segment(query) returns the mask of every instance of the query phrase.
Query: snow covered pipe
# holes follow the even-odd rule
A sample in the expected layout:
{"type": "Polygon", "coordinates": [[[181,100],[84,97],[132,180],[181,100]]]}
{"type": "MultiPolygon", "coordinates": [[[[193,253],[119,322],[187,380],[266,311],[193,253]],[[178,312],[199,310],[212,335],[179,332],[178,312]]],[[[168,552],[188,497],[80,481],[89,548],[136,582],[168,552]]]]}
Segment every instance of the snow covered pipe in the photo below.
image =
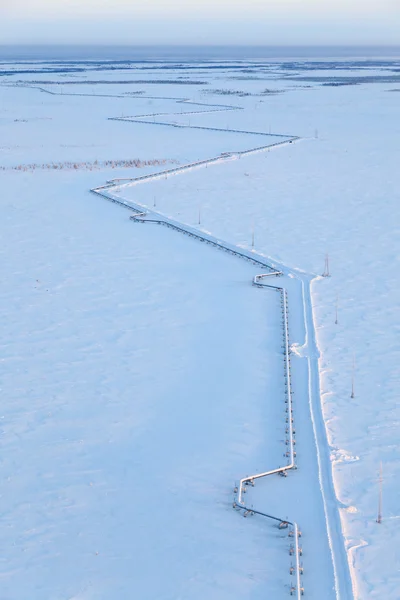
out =
{"type": "Polygon", "coordinates": [[[301,598],[303,591],[303,587],[301,583],[301,577],[299,535],[299,528],[297,522],[291,522],[281,518],[262,513],[246,506],[243,499],[244,486],[249,482],[253,483],[257,479],[263,478],[272,475],[285,472],[296,468],[294,450],[294,435],[292,415],[293,404],[292,399],[290,364],[289,330],[288,321],[288,303],[287,290],[282,287],[273,286],[262,283],[263,279],[269,274],[262,274],[254,276],[253,284],[258,287],[263,287],[280,292],[283,312],[282,325],[283,323],[284,337],[285,371],[286,389],[286,397],[288,408],[289,442],[290,460],[288,465],[274,469],[261,473],[254,474],[241,479],[237,488],[236,498],[233,505],[234,507],[251,514],[259,514],[267,518],[292,525],[294,530],[294,549],[295,565],[294,572],[296,580],[295,591],[297,598],[301,598]]]}
{"type": "MultiPolygon", "coordinates": [[[[148,99],[157,100],[171,100],[176,101],[177,104],[186,104],[195,106],[216,107],[219,111],[238,110],[244,110],[242,106],[218,104],[211,104],[195,101],[189,98],[156,96],[148,95],[142,95],[128,96],[120,94],[98,94],[90,93],[66,92],[50,90],[38,85],[33,85],[29,83],[3,83],[2,86],[7,87],[15,87],[36,89],[44,93],[52,95],[73,96],[106,97],[121,98],[126,100],[128,98],[134,100],[148,99]]],[[[208,113],[213,111],[207,110],[203,111],[195,111],[198,113],[208,113]]],[[[178,115],[183,113],[158,113],[162,114],[178,115]]],[[[118,118],[111,118],[108,120],[118,120],[118,118]]],[[[57,83],[55,81],[53,85],[58,85],[61,83],[57,83]]],[[[152,115],[144,115],[146,116],[153,116],[152,115]]]]}
{"type": "MultiPolygon", "coordinates": [[[[289,138],[293,140],[300,139],[296,136],[291,136],[283,134],[275,134],[264,132],[260,132],[241,130],[201,126],[199,125],[182,124],[162,121],[149,121],[139,116],[134,118],[130,117],[112,117],[108,119],[110,120],[123,121],[128,122],[145,124],[167,126],[178,128],[187,128],[211,131],[235,133],[261,136],[289,138]]],[[[171,113],[178,116],[183,113],[171,113]]],[[[201,111],[206,113],[211,111],[201,111]]]]}
{"type": "MultiPolygon", "coordinates": [[[[158,224],[163,225],[212,245],[269,270],[269,272],[256,275],[253,280],[253,285],[279,292],[281,297],[282,311],[282,323],[284,335],[284,353],[287,413],[288,417],[289,453],[289,463],[285,466],[242,478],[237,488],[236,497],[233,506],[246,514],[257,514],[282,524],[293,526],[293,551],[295,562],[294,572],[296,583],[291,589],[290,593],[294,592],[299,600],[304,592],[301,581],[302,569],[300,565],[299,527],[297,523],[247,507],[243,500],[243,493],[246,485],[250,482],[254,485],[254,481],[274,474],[285,473],[290,470],[296,469],[294,445],[293,410],[290,365],[289,329],[288,320],[288,297],[286,288],[270,285],[263,282],[266,277],[283,275],[283,273],[270,264],[261,256],[237,247],[217,239],[211,235],[169,218],[134,202],[122,200],[113,195],[111,190],[117,186],[119,180],[111,180],[105,185],[91,190],[92,192],[133,211],[131,218],[137,222],[158,224]]],[[[170,174],[178,173],[214,162],[231,159],[235,156],[264,150],[270,147],[290,143],[299,137],[279,136],[287,138],[284,141],[235,153],[228,153],[224,155],[156,173],[130,179],[129,183],[134,185],[140,182],[160,178],[170,174]]],[[[161,122],[155,124],[166,125],[171,124],[161,122]]],[[[216,129],[214,128],[198,127],[202,129],[216,129]]],[[[132,121],[132,119],[114,119],[132,121]]],[[[242,131],[239,133],[256,133],[242,131]]],[[[142,120],[137,122],[148,123],[142,120]]]]}
{"type": "Polygon", "coordinates": [[[142,206],[132,202],[119,199],[107,191],[110,186],[103,186],[103,187],[92,189],[91,192],[101,196],[108,200],[132,211],[131,219],[137,222],[146,223],[151,223],[166,226],[200,241],[205,242],[219,249],[244,259],[254,264],[268,269],[270,272],[262,275],[267,276],[279,276],[283,273],[260,257],[245,249],[240,249],[236,246],[221,241],[211,235],[175,221],[154,211],[148,211],[142,206]]]}
{"type": "MultiPolygon", "coordinates": [[[[122,200],[110,193],[111,188],[116,186],[113,180],[102,186],[91,191],[121,206],[137,213],[135,220],[139,222],[151,222],[165,225],[197,238],[202,237],[183,230],[184,226],[168,223],[164,216],[161,220],[144,218],[149,215],[143,211],[144,207],[122,200]]],[[[268,148],[294,142],[300,139],[299,137],[281,134],[269,134],[261,132],[251,132],[239,131],[243,133],[262,135],[273,135],[286,138],[284,141],[239,152],[230,152],[212,159],[197,162],[170,170],[171,173],[178,173],[197,166],[202,166],[210,163],[239,157],[254,152],[263,151],[268,148]]],[[[244,110],[241,106],[202,103],[186,98],[141,95],[129,97],[133,99],[138,99],[174,100],[178,103],[196,106],[203,106],[209,109],[204,111],[189,111],[193,113],[211,112],[210,107],[215,107],[219,110],[244,110]]],[[[77,93],[64,93],[29,84],[18,84],[2,83],[7,87],[23,87],[35,89],[47,94],[71,96],[75,95],[82,96],[128,98],[124,95],[77,93]]],[[[304,592],[300,586],[300,576],[302,569],[299,565],[298,539],[299,533],[297,524],[285,521],[294,528],[296,551],[296,577],[297,589],[291,587],[291,592],[296,591],[297,598],[304,592]]],[[[262,283],[263,277],[283,274],[264,262],[261,256],[259,261],[252,255],[252,262],[270,268],[271,272],[256,276],[253,283],[259,287],[269,287],[262,283]]],[[[285,467],[262,474],[256,475],[259,477],[294,468],[294,455],[293,444],[291,444],[290,464],[285,467]]],[[[219,240],[214,246],[250,261],[250,253],[235,251],[230,247],[223,248],[219,240]]],[[[249,508],[249,512],[280,522],[283,519],[249,508]]],[[[285,306],[284,310],[285,318],[285,339],[288,340],[287,314],[287,297],[286,290],[284,290],[285,306]]],[[[289,345],[285,341],[285,362],[288,370],[290,383],[289,345]]],[[[147,175],[135,179],[126,177],[126,181],[133,183],[154,178],[154,175],[147,175]]],[[[293,434],[291,411],[288,421],[293,434]]],[[[203,236],[202,242],[214,243],[203,236]]],[[[211,130],[226,131],[226,129],[206,128],[211,130]]],[[[144,115],[137,115],[136,120],[142,119],[144,115]]],[[[111,120],[130,120],[124,117],[111,120]]],[[[160,125],[169,125],[171,124],[159,122],[160,125]]],[[[169,113],[179,115],[183,113],[169,113]]],[[[292,406],[290,393],[290,400],[290,407],[292,406]]],[[[163,171],[159,176],[165,175],[163,171]]],[[[238,130],[228,130],[232,132],[238,130]]]]}
{"type": "Polygon", "coordinates": [[[132,218],[135,222],[159,224],[166,226],[185,234],[198,239],[253,263],[268,269],[269,273],[257,274],[252,281],[255,286],[280,292],[282,307],[282,322],[284,334],[285,379],[286,383],[286,398],[288,409],[289,449],[289,461],[287,465],[261,473],[259,473],[242,478],[239,483],[234,508],[245,511],[245,514],[256,514],[275,521],[292,525],[294,532],[294,549],[296,586],[295,587],[296,596],[300,598],[302,594],[299,537],[299,528],[297,523],[247,507],[243,500],[244,487],[249,482],[275,474],[283,473],[296,468],[294,450],[294,431],[292,419],[293,412],[290,365],[290,354],[288,316],[288,296],[285,288],[262,283],[266,277],[283,275],[282,273],[260,256],[255,256],[253,252],[247,251],[220,240],[210,235],[173,220],[153,211],[146,211],[144,207],[135,203],[121,200],[114,197],[110,190],[116,184],[110,183],[105,186],[91,190],[92,192],[133,211],[132,218]]]}

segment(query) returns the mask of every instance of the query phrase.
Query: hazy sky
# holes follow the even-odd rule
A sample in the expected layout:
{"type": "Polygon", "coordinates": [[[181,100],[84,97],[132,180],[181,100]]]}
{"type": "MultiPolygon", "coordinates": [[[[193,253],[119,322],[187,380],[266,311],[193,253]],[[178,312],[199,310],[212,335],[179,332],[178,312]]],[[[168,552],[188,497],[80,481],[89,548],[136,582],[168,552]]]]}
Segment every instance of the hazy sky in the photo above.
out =
{"type": "Polygon", "coordinates": [[[19,43],[57,43],[158,44],[255,44],[266,45],[327,44],[400,44],[400,0],[172,0],[0,0],[0,44],[19,43]]]}

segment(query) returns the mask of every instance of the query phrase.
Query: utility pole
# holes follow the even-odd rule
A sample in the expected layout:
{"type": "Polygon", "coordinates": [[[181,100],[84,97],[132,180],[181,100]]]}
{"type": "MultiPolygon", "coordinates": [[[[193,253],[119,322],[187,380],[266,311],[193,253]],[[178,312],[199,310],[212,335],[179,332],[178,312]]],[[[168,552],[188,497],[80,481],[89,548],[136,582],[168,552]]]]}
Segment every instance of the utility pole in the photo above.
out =
{"type": "Polygon", "coordinates": [[[201,222],[201,206],[199,206],[198,217],[198,223],[200,226],[201,222]]]}
{"type": "Polygon", "coordinates": [[[382,522],[382,485],[383,481],[382,466],[382,462],[380,462],[379,484],[379,499],[378,510],[378,514],[376,522],[379,524],[383,523],[382,522]]]}
{"type": "Polygon", "coordinates": [[[352,386],[351,397],[353,400],[355,396],[354,387],[354,383],[355,365],[355,357],[353,354],[353,358],[352,375],[352,386]]]}
{"type": "Polygon", "coordinates": [[[327,253],[325,257],[325,266],[324,271],[322,275],[324,277],[330,277],[329,264],[329,254],[327,253]]]}
{"type": "Polygon", "coordinates": [[[156,196],[154,196],[153,201],[153,206],[156,207],[156,196]]]}

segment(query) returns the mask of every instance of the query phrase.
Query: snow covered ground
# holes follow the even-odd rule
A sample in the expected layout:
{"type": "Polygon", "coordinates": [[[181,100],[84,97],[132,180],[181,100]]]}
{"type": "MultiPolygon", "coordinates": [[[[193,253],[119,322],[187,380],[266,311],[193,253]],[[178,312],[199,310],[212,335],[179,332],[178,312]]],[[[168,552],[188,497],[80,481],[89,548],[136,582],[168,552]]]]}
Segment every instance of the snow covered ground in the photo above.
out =
{"type": "MultiPolygon", "coordinates": [[[[327,424],[336,486],[354,579],[356,598],[379,597],[397,598],[399,582],[398,563],[398,541],[393,532],[398,515],[397,481],[399,465],[398,431],[399,417],[395,390],[398,383],[397,359],[399,351],[396,313],[399,302],[397,268],[399,257],[398,165],[400,156],[397,140],[400,132],[398,94],[388,92],[388,85],[366,86],[313,89],[297,110],[292,112],[293,98],[290,94],[273,97],[268,118],[293,132],[305,134],[315,123],[318,139],[307,139],[287,147],[225,163],[223,179],[218,165],[208,167],[207,171],[194,170],[183,177],[171,177],[166,181],[155,181],[150,184],[123,188],[123,195],[148,206],[155,195],[160,210],[194,224],[200,207],[203,227],[219,236],[249,247],[254,229],[256,248],[291,266],[319,274],[323,272],[325,252],[329,252],[333,278],[318,281],[313,285],[314,307],[317,322],[324,412],[327,424]],[[378,474],[380,460],[384,466],[383,496],[386,515],[382,527],[375,524],[378,507],[378,474]],[[350,399],[353,354],[356,360],[355,382],[356,396],[350,399]],[[381,566],[378,559],[384,547],[389,555],[381,566]],[[338,297],[339,323],[335,326],[335,305],[338,297]],[[306,110],[309,114],[307,120],[301,117],[306,110]]],[[[251,127],[256,115],[236,114],[251,127]]]]}
{"type": "MultiPolygon", "coordinates": [[[[277,64],[215,70],[206,64],[198,74],[194,68],[140,71],[88,72],[78,77],[103,81],[175,79],[176,83],[93,83],[71,85],[66,74],[8,76],[2,82],[31,81],[47,90],[0,86],[0,166],[65,161],[86,161],[141,158],[172,161],[164,167],[83,172],[0,172],[2,196],[3,311],[8,315],[3,336],[3,490],[1,501],[4,524],[1,576],[4,598],[107,599],[140,594],[144,598],[282,598],[289,594],[289,540],[270,523],[258,518],[242,519],[231,509],[233,481],[244,475],[279,465],[285,448],[280,309],[276,295],[249,286],[256,268],[162,227],[130,223],[127,213],[87,192],[111,177],[133,177],[230,152],[237,152],[282,138],[234,133],[230,129],[303,136],[295,143],[144,183],[118,187],[121,196],[157,210],[234,243],[250,247],[253,230],[256,249],[294,269],[321,274],[326,251],[330,254],[332,278],[314,280],[312,290],[319,349],[323,410],[327,426],[336,493],[352,571],[354,598],[397,598],[399,582],[396,525],[398,517],[398,411],[395,398],[398,345],[395,329],[398,246],[398,139],[400,124],[396,81],[333,87],[297,79],[310,72],[277,64]],[[231,105],[243,110],[181,115],[204,108],[170,99],[179,97],[202,103],[231,105]],[[380,460],[384,471],[384,518],[382,526],[375,524],[378,495],[377,474],[380,460]],[[186,126],[182,128],[107,119],[167,112],[152,119],[186,126]],[[352,356],[356,355],[355,398],[350,399],[352,356]],[[184,85],[176,79],[184,76],[204,83],[184,85]],[[337,294],[339,298],[339,324],[334,325],[337,294]],[[194,126],[225,128],[214,133],[194,126]],[[138,89],[143,95],[120,97],[138,89]]],[[[299,470],[287,478],[268,479],[251,491],[253,502],[270,513],[298,520],[304,531],[304,585],[309,598],[335,598],[331,551],[328,542],[314,437],[308,403],[306,361],[294,357],[294,388],[302,402],[296,408],[299,470]]],[[[291,338],[302,354],[305,341],[298,287],[285,277],[291,298],[291,338]]],[[[311,77],[389,75],[393,66],[312,70],[311,77]]],[[[335,531],[336,543],[341,545],[341,531],[335,531]]]]}
{"type": "Polygon", "coordinates": [[[247,468],[250,459],[258,465],[269,448],[268,439],[283,435],[283,401],[267,402],[269,389],[282,389],[279,343],[279,303],[275,295],[259,293],[250,286],[252,267],[165,231],[132,226],[125,214],[85,193],[88,178],[55,174],[43,176],[13,174],[2,180],[12,197],[3,202],[3,275],[6,282],[2,302],[8,318],[3,327],[2,492],[2,598],[111,598],[139,593],[144,598],[208,597],[219,598],[239,593],[261,598],[270,579],[277,597],[288,580],[289,559],[284,542],[277,558],[267,538],[283,536],[262,523],[251,532],[230,506],[234,478],[247,468]]]}

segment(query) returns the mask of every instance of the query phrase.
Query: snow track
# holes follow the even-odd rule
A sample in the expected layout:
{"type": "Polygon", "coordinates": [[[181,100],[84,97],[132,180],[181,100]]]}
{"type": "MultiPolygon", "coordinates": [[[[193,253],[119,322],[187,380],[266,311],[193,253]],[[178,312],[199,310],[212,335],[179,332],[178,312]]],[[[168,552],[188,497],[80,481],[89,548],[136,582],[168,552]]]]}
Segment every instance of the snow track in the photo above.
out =
{"type": "Polygon", "coordinates": [[[306,337],[304,347],[308,362],[309,386],[309,396],[310,410],[314,434],[318,463],[319,477],[325,513],[327,533],[332,557],[337,598],[345,600],[353,598],[353,589],[345,547],[345,543],[338,510],[337,500],[335,492],[332,472],[329,447],[327,442],[326,431],[320,398],[319,351],[316,340],[314,320],[312,306],[311,289],[312,277],[303,276],[301,280],[306,337]]]}

